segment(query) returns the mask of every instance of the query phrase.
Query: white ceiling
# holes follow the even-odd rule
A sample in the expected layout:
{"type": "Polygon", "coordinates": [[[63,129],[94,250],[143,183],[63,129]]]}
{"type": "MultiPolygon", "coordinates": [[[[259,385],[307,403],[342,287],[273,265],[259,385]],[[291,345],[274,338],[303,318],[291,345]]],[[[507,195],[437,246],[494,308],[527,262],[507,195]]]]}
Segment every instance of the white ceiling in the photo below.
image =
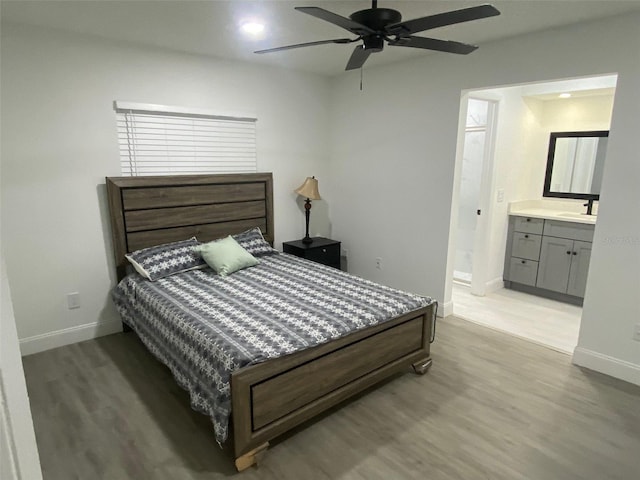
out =
{"type": "MultiPolygon", "coordinates": [[[[1,0],[1,21],[49,27],[122,41],[192,53],[284,67],[327,75],[342,73],[354,46],[331,44],[262,55],[253,54],[254,50],[311,41],[350,37],[346,30],[294,10],[294,6],[318,6],[347,17],[355,11],[371,7],[370,1],[304,0],[223,1],[163,0],[61,1],[1,0]],[[242,21],[253,17],[264,19],[267,25],[264,39],[248,39],[237,30],[242,21]]],[[[640,0],[507,0],[490,2],[503,13],[499,16],[437,29],[419,35],[480,45],[499,39],[604,17],[623,14],[640,8],[640,0]]],[[[405,20],[481,4],[485,2],[449,0],[426,1],[422,0],[405,1],[379,0],[378,6],[399,10],[405,20]]],[[[387,47],[384,51],[371,56],[364,68],[432,54],[446,55],[412,48],[387,47]]]]}

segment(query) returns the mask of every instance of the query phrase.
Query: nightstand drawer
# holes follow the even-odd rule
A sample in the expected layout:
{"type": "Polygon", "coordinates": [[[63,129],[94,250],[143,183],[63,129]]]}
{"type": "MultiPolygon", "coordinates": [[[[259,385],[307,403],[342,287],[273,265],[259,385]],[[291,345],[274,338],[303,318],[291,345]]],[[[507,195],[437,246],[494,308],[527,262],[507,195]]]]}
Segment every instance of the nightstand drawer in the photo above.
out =
{"type": "Polygon", "coordinates": [[[338,268],[340,268],[340,247],[339,243],[334,245],[329,245],[310,249],[305,252],[306,253],[305,258],[313,261],[338,268]]]}
{"type": "Polygon", "coordinates": [[[340,269],[340,248],[341,242],[322,237],[314,237],[312,243],[305,243],[301,240],[283,242],[283,251],[290,254],[332,267],[340,269]]]}

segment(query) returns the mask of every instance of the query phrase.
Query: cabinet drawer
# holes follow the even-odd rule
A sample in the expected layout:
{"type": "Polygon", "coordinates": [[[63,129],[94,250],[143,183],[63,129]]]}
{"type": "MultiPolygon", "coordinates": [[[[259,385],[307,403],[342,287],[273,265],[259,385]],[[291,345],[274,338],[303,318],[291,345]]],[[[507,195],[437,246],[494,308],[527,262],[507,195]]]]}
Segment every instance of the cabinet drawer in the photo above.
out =
{"type": "Polygon", "coordinates": [[[544,219],[525,217],[516,216],[515,221],[514,230],[517,232],[529,233],[538,234],[542,234],[543,231],[544,219]]]}
{"type": "Polygon", "coordinates": [[[551,220],[546,220],[544,227],[544,235],[553,237],[592,242],[594,233],[594,225],[551,220]]]}
{"type": "Polygon", "coordinates": [[[510,281],[526,285],[535,286],[536,282],[538,266],[538,262],[519,258],[511,258],[510,262],[509,277],[510,281]]]}
{"type": "Polygon", "coordinates": [[[528,233],[514,232],[513,237],[512,250],[511,255],[514,257],[538,261],[539,260],[541,240],[541,235],[532,234],[528,233]]]}
{"type": "Polygon", "coordinates": [[[337,244],[324,246],[310,249],[306,251],[304,257],[307,259],[330,266],[337,268],[340,268],[340,243],[337,244]]]}

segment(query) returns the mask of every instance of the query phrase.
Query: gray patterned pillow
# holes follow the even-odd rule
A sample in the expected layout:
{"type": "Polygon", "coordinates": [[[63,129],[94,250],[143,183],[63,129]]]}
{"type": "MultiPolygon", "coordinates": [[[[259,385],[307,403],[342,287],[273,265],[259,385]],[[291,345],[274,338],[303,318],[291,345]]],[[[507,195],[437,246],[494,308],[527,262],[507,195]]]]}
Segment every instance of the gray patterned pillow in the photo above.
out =
{"type": "Polygon", "coordinates": [[[255,257],[259,257],[259,256],[279,253],[276,249],[272,248],[264,238],[259,227],[255,227],[239,234],[232,235],[233,238],[246,250],[255,257]]]}
{"type": "Polygon", "coordinates": [[[141,276],[153,281],[178,273],[198,268],[203,268],[207,266],[202,257],[193,249],[200,244],[195,237],[186,240],[164,244],[143,249],[124,255],[127,259],[141,276]]]}

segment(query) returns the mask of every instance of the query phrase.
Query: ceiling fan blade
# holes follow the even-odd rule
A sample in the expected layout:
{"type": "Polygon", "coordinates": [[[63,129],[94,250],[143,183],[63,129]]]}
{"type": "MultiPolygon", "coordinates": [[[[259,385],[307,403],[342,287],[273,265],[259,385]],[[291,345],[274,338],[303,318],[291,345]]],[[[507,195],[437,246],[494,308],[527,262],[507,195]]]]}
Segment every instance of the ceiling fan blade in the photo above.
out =
{"type": "Polygon", "coordinates": [[[369,56],[374,50],[370,49],[365,49],[364,45],[358,45],[354,50],[349,60],[345,69],[347,71],[361,68],[368,58],[369,56]]]}
{"type": "Polygon", "coordinates": [[[398,46],[425,49],[460,54],[468,54],[474,51],[479,47],[476,46],[453,41],[448,41],[416,36],[410,36],[408,37],[403,37],[395,41],[387,42],[391,46],[398,46]]]}
{"type": "Polygon", "coordinates": [[[478,6],[462,9],[415,19],[387,26],[386,31],[388,35],[400,35],[402,36],[409,35],[427,30],[445,26],[475,20],[500,15],[499,11],[491,5],[486,4],[478,6]]]}
{"type": "Polygon", "coordinates": [[[311,46],[334,43],[337,44],[342,44],[355,42],[360,39],[352,39],[345,38],[341,39],[337,39],[318,41],[304,43],[278,47],[256,51],[254,53],[260,54],[292,49],[311,46]]]}
{"type": "Polygon", "coordinates": [[[357,35],[362,35],[374,33],[374,31],[368,27],[352,20],[350,18],[344,17],[321,8],[317,7],[295,7],[295,9],[343,28],[357,35]]]}

